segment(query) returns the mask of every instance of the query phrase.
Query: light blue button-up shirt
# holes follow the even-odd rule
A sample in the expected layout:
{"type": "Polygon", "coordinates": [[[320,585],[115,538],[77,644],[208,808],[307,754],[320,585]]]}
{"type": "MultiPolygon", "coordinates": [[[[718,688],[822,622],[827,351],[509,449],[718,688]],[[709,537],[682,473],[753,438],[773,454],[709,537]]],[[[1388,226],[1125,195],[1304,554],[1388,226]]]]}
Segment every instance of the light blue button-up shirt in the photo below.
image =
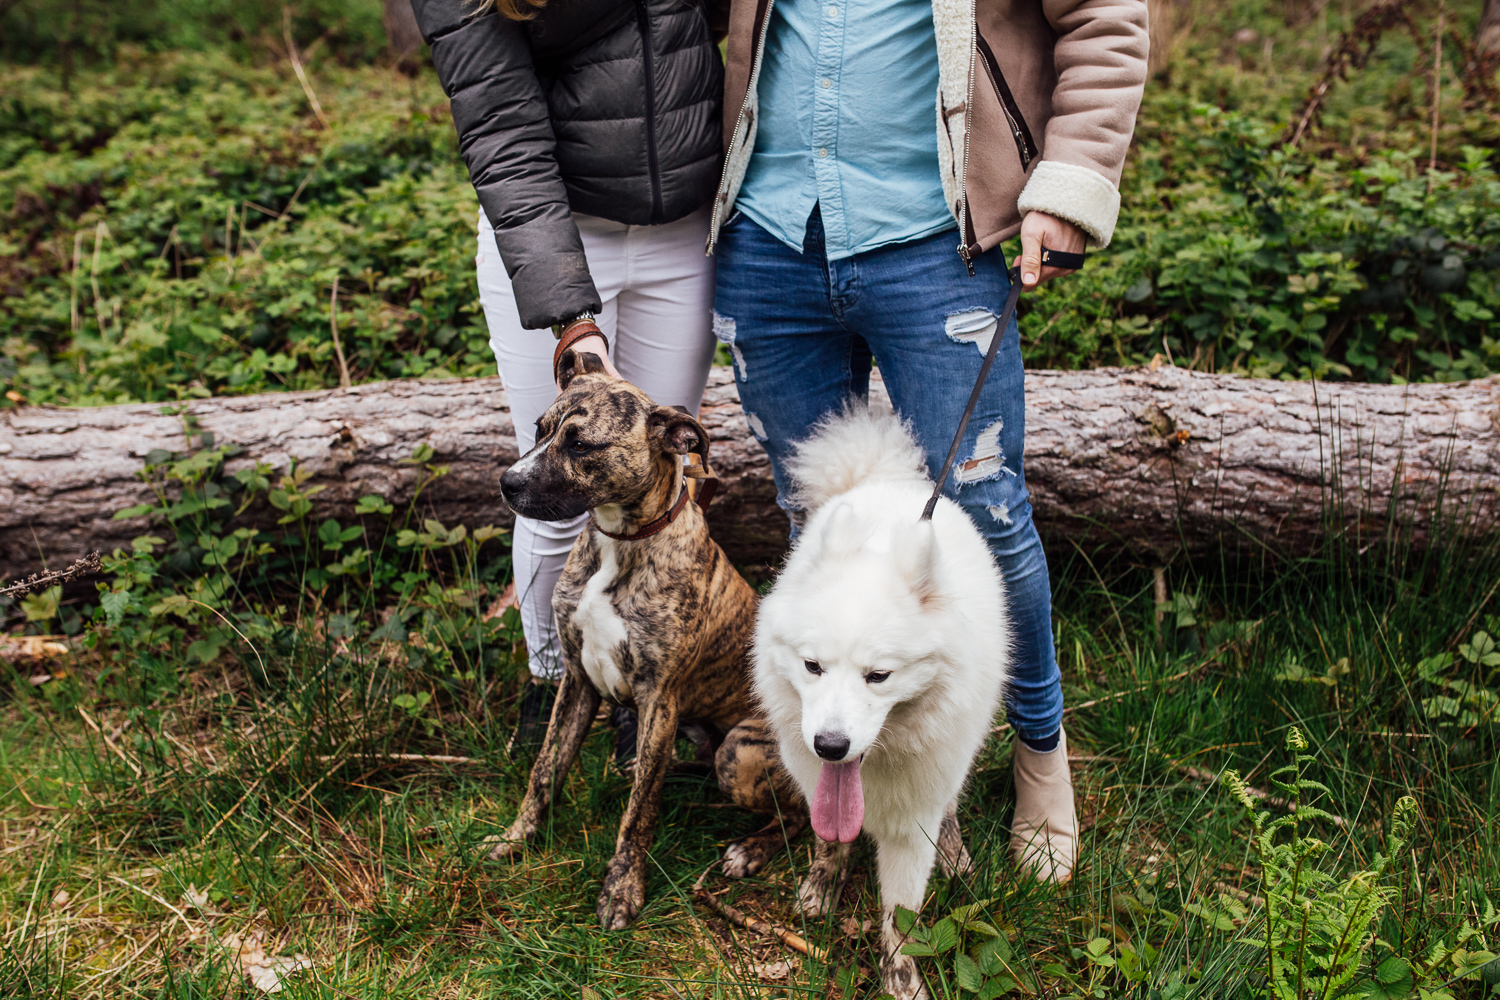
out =
{"type": "Polygon", "coordinates": [[[841,259],[888,244],[912,239],[957,227],[944,199],[938,164],[935,103],[939,72],[931,0],[775,0],[758,83],[760,121],[755,147],[736,207],[788,245],[801,251],[808,218],[815,204],[820,206],[829,260],[841,259]]]}

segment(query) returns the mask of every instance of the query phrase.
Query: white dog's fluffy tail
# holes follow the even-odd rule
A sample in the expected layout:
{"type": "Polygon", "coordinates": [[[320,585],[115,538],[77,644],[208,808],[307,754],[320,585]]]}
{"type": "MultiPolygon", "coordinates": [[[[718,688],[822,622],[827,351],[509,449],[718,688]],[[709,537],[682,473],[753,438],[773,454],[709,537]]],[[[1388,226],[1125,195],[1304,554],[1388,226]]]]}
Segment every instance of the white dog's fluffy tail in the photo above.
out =
{"type": "Polygon", "coordinates": [[[795,446],[786,468],[793,482],[792,500],[806,510],[815,510],[831,499],[867,481],[876,479],[929,482],[924,455],[906,422],[890,412],[875,412],[862,404],[850,404],[841,412],[828,415],[816,424],[810,436],[795,446]]]}

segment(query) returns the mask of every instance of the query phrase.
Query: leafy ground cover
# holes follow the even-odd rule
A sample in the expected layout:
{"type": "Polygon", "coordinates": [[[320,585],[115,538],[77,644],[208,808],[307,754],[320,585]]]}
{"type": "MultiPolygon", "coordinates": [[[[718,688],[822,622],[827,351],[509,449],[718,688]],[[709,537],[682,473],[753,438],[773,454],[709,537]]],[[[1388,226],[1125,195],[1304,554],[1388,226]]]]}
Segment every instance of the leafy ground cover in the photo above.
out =
{"type": "MultiPolygon", "coordinates": [[[[449,529],[369,497],[359,524],[312,523],[296,476],[224,478],[217,449],[155,458],[159,527],[107,563],[111,579],[95,594],[48,591],[5,610],[31,632],[73,636],[71,658],[39,661],[9,677],[0,723],[0,994],[41,997],[250,997],[275,974],[291,997],[872,997],[873,859],[862,849],[839,916],[807,925],[794,912],[795,884],[810,860],[806,834],[756,878],[732,885],[712,873],[724,843],[759,821],[728,807],[710,779],[688,772],[669,778],[646,910],[632,932],[601,933],[592,909],[631,780],[612,765],[612,734],[599,724],[538,841],[515,863],[488,862],[479,843],[510,820],[528,769],[504,750],[526,673],[514,610],[486,616],[504,582],[503,536],[449,529]],[[693,897],[702,883],[740,911],[793,928],[818,950],[807,957],[727,922],[693,897]],[[270,505],[281,525],[229,531],[228,515],[249,504],[270,505]]],[[[1150,574],[1095,552],[1056,561],[1057,631],[1086,843],[1073,884],[1055,890],[1016,873],[1007,854],[1010,737],[1001,730],[981,758],[961,811],[978,870],[952,881],[937,876],[913,934],[938,996],[1369,997],[1475,998],[1492,995],[1500,937],[1500,853],[1490,825],[1500,806],[1500,615],[1495,607],[1500,551],[1412,553],[1397,535],[1390,543],[1266,566],[1182,564],[1169,571],[1170,599],[1157,605],[1150,574]]]]}

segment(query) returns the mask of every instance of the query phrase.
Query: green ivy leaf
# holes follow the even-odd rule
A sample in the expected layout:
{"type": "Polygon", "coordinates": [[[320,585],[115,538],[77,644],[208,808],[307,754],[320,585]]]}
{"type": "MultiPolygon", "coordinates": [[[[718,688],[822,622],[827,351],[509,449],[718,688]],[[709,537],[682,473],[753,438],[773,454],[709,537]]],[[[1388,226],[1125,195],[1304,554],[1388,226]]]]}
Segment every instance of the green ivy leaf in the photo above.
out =
{"type": "Polygon", "coordinates": [[[960,952],[954,958],[954,973],[956,981],[963,990],[974,993],[979,993],[983,985],[983,979],[978,965],[967,955],[960,952]]]}
{"type": "Polygon", "coordinates": [[[219,655],[222,649],[222,643],[208,639],[199,639],[190,644],[188,648],[188,654],[195,657],[205,665],[214,661],[219,655]]]}
{"type": "Polygon", "coordinates": [[[113,516],[112,520],[123,520],[141,516],[157,510],[155,506],[151,504],[140,504],[117,511],[113,516]]]}
{"type": "Polygon", "coordinates": [[[932,925],[929,935],[929,941],[935,954],[941,955],[955,948],[958,943],[958,934],[954,922],[949,918],[945,917],[932,925]]]}
{"type": "Polygon", "coordinates": [[[61,586],[53,586],[42,591],[24,596],[20,602],[27,621],[34,622],[46,622],[56,617],[60,608],[61,586]]]}
{"type": "Polygon", "coordinates": [[[370,494],[360,498],[356,504],[355,513],[361,515],[372,514],[389,515],[394,512],[394,507],[378,494],[370,494]]]}
{"type": "Polygon", "coordinates": [[[130,599],[130,594],[128,590],[107,592],[101,595],[101,605],[105,612],[110,627],[118,627],[122,621],[130,599]]]}
{"type": "Polygon", "coordinates": [[[1008,976],[1000,975],[986,981],[979,993],[978,1000],[994,1000],[1018,989],[1020,984],[1008,976]]]}

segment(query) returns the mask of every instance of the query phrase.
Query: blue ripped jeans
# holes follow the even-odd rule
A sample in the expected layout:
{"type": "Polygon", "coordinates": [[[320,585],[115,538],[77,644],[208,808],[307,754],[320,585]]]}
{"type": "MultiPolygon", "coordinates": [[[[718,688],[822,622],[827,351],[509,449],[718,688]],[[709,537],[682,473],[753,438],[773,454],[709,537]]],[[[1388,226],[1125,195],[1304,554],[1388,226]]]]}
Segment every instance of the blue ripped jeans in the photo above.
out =
{"type": "MultiPolygon", "coordinates": [[[[803,254],[797,253],[741,213],[724,226],[718,250],[714,332],[730,349],[747,422],[771,459],[782,506],[788,509],[784,462],[789,450],[821,416],[868,392],[872,357],[877,364],[896,410],[911,421],[935,479],[947,452],[1010,288],[1004,261],[998,250],[977,257],[972,278],[957,254],[955,231],[879,248],[840,261],[827,261],[820,216],[815,208],[808,224],[803,254]]],[[[1005,581],[1013,633],[1012,675],[1006,712],[1021,738],[1044,742],[1061,728],[1063,700],[1051,629],[1050,581],[1023,477],[1024,380],[1018,330],[1014,318],[1004,332],[998,355],[947,484],[945,494],[963,506],[989,542],[1005,581]]]]}

